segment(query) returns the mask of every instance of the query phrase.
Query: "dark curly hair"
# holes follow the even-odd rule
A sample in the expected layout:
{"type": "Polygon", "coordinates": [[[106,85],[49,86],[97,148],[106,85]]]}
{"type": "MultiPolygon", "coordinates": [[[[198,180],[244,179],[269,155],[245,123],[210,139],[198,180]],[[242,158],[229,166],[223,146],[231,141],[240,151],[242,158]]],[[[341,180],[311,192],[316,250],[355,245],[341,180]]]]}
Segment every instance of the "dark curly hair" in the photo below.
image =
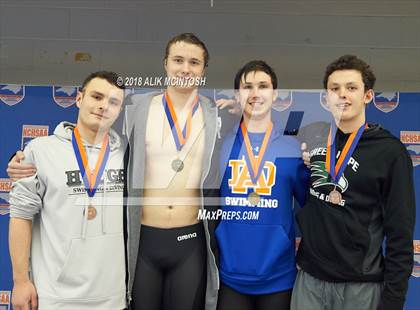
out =
{"type": "Polygon", "coordinates": [[[344,55],[334,61],[327,66],[324,77],[323,84],[325,89],[327,89],[328,79],[331,74],[336,71],[341,70],[356,70],[361,73],[365,91],[373,89],[376,79],[376,78],[372,70],[368,64],[359,58],[353,55],[344,55]]]}

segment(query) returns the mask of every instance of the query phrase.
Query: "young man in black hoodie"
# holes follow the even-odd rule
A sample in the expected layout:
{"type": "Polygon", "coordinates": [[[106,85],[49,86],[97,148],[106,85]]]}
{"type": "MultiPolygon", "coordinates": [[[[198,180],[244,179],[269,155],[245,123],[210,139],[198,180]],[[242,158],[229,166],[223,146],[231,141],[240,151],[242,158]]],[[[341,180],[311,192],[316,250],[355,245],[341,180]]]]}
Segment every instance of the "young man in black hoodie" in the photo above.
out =
{"type": "Polygon", "coordinates": [[[302,237],[297,256],[299,270],[292,297],[292,309],[364,309],[368,310],[379,309],[402,310],[413,263],[413,234],[415,219],[415,203],[413,181],[412,162],[403,144],[382,127],[366,123],[365,108],[374,96],[373,87],[376,79],[368,64],[354,56],[346,55],[331,63],[325,71],[324,86],[327,91],[327,105],[333,117],[332,123],[319,123],[308,126],[300,138],[308,144],[311,173],[310,196],[305,206],[297,214],[297,221],[301,229],[302,237]]]}

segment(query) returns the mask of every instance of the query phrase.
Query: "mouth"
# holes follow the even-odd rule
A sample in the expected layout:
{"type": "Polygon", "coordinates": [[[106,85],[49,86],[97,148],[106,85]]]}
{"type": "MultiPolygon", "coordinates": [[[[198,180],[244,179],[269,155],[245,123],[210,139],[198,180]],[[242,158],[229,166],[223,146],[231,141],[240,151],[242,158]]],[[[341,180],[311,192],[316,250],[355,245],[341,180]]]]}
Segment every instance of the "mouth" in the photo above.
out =
{"type": "Polygon", "coordinates": [[[103,115],[104,114],[95,113],[90,113],[100,119],[107,119],[109,118],[103,115]]]}
{"type": "Polygon", "coordinates": [[[259,107],[265,104],[264,103],[263,101],[251,101],[247,103],[253,107],[259,107]]]}
{"type": "Polygon", "coordinates": [[[335,104],[335,106],[337,109],[344,110],[350,107],[352,105],[349,103],[339,103],[335,104]]]}

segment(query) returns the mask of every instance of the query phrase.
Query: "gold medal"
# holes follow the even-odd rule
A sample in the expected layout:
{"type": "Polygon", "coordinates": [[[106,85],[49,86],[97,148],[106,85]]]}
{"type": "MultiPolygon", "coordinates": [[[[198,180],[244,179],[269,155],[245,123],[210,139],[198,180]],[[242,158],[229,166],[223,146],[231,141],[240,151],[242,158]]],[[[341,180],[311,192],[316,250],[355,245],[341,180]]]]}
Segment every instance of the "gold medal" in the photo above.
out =
{"type": "Polygon", "coordinates": [[[255,192],[251,192],[248,196],[248,201],[249,201],[251,205],[256,205],[260,202],[260,198],[261,199],[259,194],[255,192]]]}
{"type": "Polygon", "coordinates": [[[336,204],[337,205],[341,203],[342,197],[340,193],[335,189],[329,193],[329,200],[332,204],[336,204]]]}
{"type": "Polygon", "coordinates": [[[88,208],[88,212],[87,216],[88,220],[92,220],[96,217],[97,213],[97,212],[96,208],[91,205],[89,205],[88,208]]]}
{"type": "Polygon", "coordinates": [[[174,159],[176,160],[173,160],[171,164],[172,168],[175,172],[179,172],[183,170],[184,166],[184,165],[183,161],[179,159],[174,159]]]}

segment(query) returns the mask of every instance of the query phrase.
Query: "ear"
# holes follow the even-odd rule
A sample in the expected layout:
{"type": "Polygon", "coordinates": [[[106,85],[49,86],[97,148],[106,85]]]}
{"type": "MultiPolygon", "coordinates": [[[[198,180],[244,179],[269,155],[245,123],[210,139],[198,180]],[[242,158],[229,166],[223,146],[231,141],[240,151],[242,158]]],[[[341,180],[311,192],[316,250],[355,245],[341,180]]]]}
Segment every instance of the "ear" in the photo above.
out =
{"type": "Polygon", "coordinates": [[[234,97],[237,103],[240,103],[240,101],[239,88],[238,90],[234,90],[234,97]]]}
{"type": "Polygon", "coordinates": [[[278,96],[278,91],[276,88],[273,93],[273,102],[275,102],[277,100],[278,96]]]}
{"type": "Polygon", "coordinates": [[[164,67],[166,73],[167,71],[167,58],[165,58],[164,61],[164,67]]]}
{"type": "Polygon", "coordinates": [[[82,102],[83,93],[79,90],[78,90],[76,98],[76,105],[80,110],[81,100],[82,102]]]}
{"type": "Polygon", "coordinates": [[[364,101],[365,105],[369,104],[372,100],[374,97],[374,91],[371,89],[369,89],[369,90],[365,92],[364,101]]]}

